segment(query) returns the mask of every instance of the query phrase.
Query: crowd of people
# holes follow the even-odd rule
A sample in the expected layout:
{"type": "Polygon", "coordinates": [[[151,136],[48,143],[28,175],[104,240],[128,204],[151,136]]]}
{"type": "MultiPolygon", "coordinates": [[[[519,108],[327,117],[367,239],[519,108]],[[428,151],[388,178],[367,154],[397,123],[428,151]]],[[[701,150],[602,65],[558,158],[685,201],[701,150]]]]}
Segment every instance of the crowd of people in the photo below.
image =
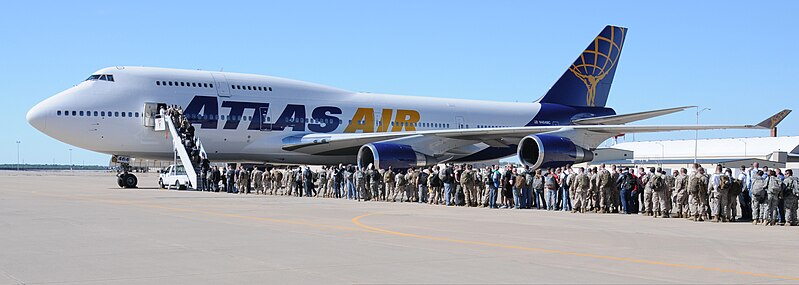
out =
{"type": "Polygon", "coordinates": [[[533,170],[526,166],[518,167],[512,165],[475,168],[470,165],[443,164],[426,168],[394,169],[378,169],[371,165],[362,169],[352,165],[324,166],[317,170],[307,166],[281,168],[216,166],[203,168],[198,190],[246,194],[283,195],[348,199],[362,201],[412,202],[451,206],[569,211],[573,213],[604,213],[637,214],[659,218],[683,218],[695,221],[729,222],[746,221],[764,225],[797,225],[797,198],[799,194],[799,181],[790,170],[760,168],[756,163],[750,168],[742,167],[735,177],[732,170],[717,166],[711,175],[696,163],[690,173],[684,168],[668,173],[659,168],[621,168],[602,165],[590,168],[566,167],[533,170]]]}

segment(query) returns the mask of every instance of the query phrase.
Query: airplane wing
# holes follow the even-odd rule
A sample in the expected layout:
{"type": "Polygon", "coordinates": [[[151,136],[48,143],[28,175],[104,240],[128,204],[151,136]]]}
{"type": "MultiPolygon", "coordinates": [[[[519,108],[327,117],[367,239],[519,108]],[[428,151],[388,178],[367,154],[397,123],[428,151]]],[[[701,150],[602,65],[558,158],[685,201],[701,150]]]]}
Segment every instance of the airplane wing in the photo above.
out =
{"type": "Polygon", "coordinates": [[[679,107],[657,110],[618,115],[614,115],[597,117],[580,119],[571,122],[577,125],[618,125],[665,115],[681,111],[689,108],[693,108],[696,106],[682,106],[684,107],[679,107]]]}
{"type": "Polygon", "coordinates": [[[393,142],[417,146],[428,155],[439,155],[444,152],[460,148],[468,154],[469,149],[464,147],[480,143],[494,147],[509,147],[514,146],[524,137],[532,134],[576,132],[578,137],[571,138],[577,141],[583,139],[598,143],[610,137],[630,133],[661,132],[691,130],[730,129],[764,129],[773,128],[792,111],[786,109],[757,124],[747,125],[580,125],[558,126],[540,126],[497,128],[480,128],[400,132],[371,133],[323,134],[309,134],[287,137],[283,145],[283,150],[312,154],[356,155],[361,146],[375,142],[393,142]]]}

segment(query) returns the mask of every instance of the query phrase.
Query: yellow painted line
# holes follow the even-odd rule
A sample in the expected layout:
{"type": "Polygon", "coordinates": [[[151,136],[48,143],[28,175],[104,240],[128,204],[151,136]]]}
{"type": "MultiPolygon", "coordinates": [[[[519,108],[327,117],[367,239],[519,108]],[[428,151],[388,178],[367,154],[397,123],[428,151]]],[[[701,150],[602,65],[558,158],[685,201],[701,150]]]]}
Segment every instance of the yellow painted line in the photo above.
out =
{"type": "Polygon", "coordinates": [[[395,231],[385,229],[371,226],[364,224],[361,220],[366,217],[383,214],[381,213],[370,213],[353,218],[352,222],[359,227],[366,229],[373,233],[375,233],[405,237],[447,242],[460,244],[473,245],[520,250],[547,253],[571,256],[576,256],[597,259],[618,261],[630,263],[654,265],[669,267],[691,269],[705,271],[726,273],[749,276],[788,280],[799,281],[799,277],[768,274],[704,266],[655,261],[651,260],[637,259],[603,255],[538,248],[494,243],[478,241],[474,241],[432,236],[414,234],[395,231]]]}

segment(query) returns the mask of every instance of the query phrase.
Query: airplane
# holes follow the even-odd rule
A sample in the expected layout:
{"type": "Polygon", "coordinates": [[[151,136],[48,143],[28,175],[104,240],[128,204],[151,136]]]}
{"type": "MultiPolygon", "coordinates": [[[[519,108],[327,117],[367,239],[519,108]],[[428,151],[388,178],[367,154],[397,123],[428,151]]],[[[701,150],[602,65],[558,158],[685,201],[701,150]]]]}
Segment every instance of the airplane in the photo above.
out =
{"type": "Polygon", "coordinates": [[[533,102],[517,103],[409,96],[354,92],[322,85],[277,77],[235,73],[146,67],[118,66],[100,69],[84,81],[37,104],[27,114],[27,121],[41,132],[67,144],[116,157],[166,160],[173,159],[173,146],[165,133],[154,129],[154,121],[164,105],[179,105],[201,139],[211,161],[287,164],[353,164],[398,169],[427,166],[447,162],[472,162],[493,160],[516,155],[521,162],[534,168],[558,167],[593,160],[595,148],[608,138],[631,133],[718,129],[767,129],[775,127],[791,110],[785,110],[756,125],[626,125],[632,122],[678,112],[693,106],[687,106],[619,115],[606,104],[628,28],[608,25],[594,38],[544,96],[533,102]]]}

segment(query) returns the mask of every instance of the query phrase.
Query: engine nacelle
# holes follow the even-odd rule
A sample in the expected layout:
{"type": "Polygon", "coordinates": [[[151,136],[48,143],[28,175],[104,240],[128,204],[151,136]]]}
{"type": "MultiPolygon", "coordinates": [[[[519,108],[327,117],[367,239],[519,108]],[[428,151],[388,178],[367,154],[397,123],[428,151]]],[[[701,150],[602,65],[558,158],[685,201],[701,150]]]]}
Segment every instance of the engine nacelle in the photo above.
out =
{"type": "Polygon", "coordinates": [[[367,167],[371,162],[376,168],[385,169],[391,167],[395,169],[405,169],[413,167],[421,167],[436,163],[436,161],[431,157],[416,151],[409,145],[400,144],[385,142],[377,142],[363,145],[359,150],[357,157],[358,166],[362,168],[367,167]]]}
{"type": "Polygon", "coordinates": [[[593,160],[593,152],[575,145],[570,139],[554,135],[539,134],[537,135],[530,135],[523,138],[518,145],[517,154],[521,162],[535,169],[541,168],[560,167],[570,164],[586,162],[593,160]]]}

